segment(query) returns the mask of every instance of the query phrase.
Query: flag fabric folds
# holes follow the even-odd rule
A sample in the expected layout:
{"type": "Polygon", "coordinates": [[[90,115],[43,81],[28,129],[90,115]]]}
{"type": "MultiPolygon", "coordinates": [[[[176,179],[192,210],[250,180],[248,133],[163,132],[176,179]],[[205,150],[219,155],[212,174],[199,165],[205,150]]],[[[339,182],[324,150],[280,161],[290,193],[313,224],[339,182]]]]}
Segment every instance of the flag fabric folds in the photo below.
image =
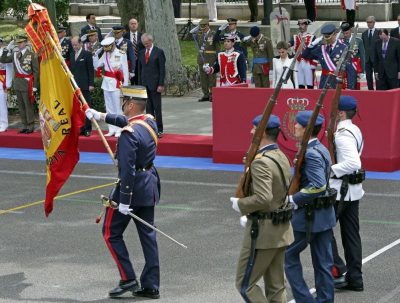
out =
{"type": "Polygon", "coordinates": [[[28,13],[30,20],[26,28],[27,33],[34,49],[41,57],[40,66],[40,89],[39,118],[43,144],[46,157],[47,178],[46,189],[46,196],[44,206],[46,217],[53,211],[53,201],[61,188],[68,179],[79,159],[78,143],[80,128],[84,123],[85,115],[81,108],[81,104],[79,98],[80,91],[72,86],[69,76],[62,66],[62,60],[55,51],[50,39],[54,40],[56,48],[60,45],[52,24],[45,8],[34,3],[29,6],[28,13]]]}

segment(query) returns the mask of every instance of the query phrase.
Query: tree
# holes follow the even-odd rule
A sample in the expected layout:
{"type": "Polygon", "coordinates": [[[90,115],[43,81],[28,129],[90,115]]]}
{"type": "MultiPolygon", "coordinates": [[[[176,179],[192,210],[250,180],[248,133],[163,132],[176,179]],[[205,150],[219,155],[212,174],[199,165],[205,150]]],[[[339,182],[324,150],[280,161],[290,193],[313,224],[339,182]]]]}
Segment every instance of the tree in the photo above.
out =
{"type": "Polygon", "coordinates": [[[166,58],[166,86],[168,94],[179,95],[183,95],[187,90],[187,78],[186,73],[182,66],[181,53],[178,39],[173,11],[172,1],[168,0],[117,0],[117,3],[121,18],[121,24],[126,25],[131,17],[138,19],[141,32],[146,32],[153,35],[155,44],[164,50],[166,58]]]}

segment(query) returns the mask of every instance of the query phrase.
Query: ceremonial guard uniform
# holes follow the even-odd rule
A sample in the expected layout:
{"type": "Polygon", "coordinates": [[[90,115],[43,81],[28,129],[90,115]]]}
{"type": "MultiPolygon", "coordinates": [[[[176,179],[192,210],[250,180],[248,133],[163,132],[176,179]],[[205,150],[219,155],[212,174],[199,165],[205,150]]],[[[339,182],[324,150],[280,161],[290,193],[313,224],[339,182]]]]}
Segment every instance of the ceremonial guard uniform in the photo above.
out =
{"type": "MultiPolygon", "coordinates": [[[[284,253],[287,246],[293,242],[293,232],[290,221],[291,208],[287,208],[286,197],[290,176],[290,164],[287,158],[279,149],[275,142],[279,132],[280,122],[277,116],[271,115],[261,142],[261,147],[251,165],[251,183],[249,196],[240,199],[232,198],[233,208],[242,214],[241,224],[245,226],[245,232],[237,268],[236,281],[236,286],[245,302],[269,302],[282,303],[286,302],[284,270],[284,253]],[[265,284],[265,292],[256,284],[262,277],[265,284]],[[285,212],[286,216],[279,216],[285,212]]],[[[253,121],[253,133],[263,117],[259,115],[253,121]]]]}
{"type": "MultiPolygon", "coordinates": [[[[297,73],[298,88],[302,89],[306,88],[310,89],[314,89],[315,69],[319,61],[303,58],[301,54],[297,57],[297,67],[296,65],[297,73]]],[[[304,41],[303,51],[308,47],[313,40],[315,40],[315,36],[307,32],[307,28],[311,21],[307,19],[300,19],[297,24],[298,24],[300,32],[292,37],[290,41],[290,46],[294,48],[294,52],[296,53],[301,44],[302,37],[304,41]]]]}
{"type": "Polygon", "coordinates": [[[247,48],[242,45],[241,42],[244,38],[244,34],[243,34],[236,29],[238,20],[234,18],[228,18],[227,21],[228,23],[221,25],[216,32],[216,35],[220,37],[218,38],[222,41],[224,40],[226,35],[230,35],[234,37],[234,43],[235,41],[234,48],[235,50],[243,53],[245,59],[246,61],[248,56],[247,52],[247,48]]]}
{"type": "MultiPolygon", "coordinates": [[[[285,258],[285,273],[292,290],[293,296],[296,302],[334,302],[334,283],[331,271],[333,262],[331,243],[332,239],[332,229],[336,223],[332,197],[327,198],[328,193],[330,166],[331,164],[329,152],[319,141],[316,137],[317,135],[315,130],[312,137],[309,141],[301,170],[300,190],[292,196],[289,196],[289,201],[293,203],[295,209],[293,213],[292,224],[294,232],[295,241],[287,248],[285,258]],[[300,261],[300,255],[307,247],[309,243],[310,245],[317,297],[316,299],[313,298],[305,281],[303,275],[302,265],[300,261]]],[[[313,111],[301,111],[296,116],[295,135],[305,129],[313,111]]],[[[323,116],[319,115],[315,124],[314,129],[320,128],[324,120],[323,116]]]]}
{"type": "MultiPolygon", "coordinates": [[[[97,74],[101,75],[103,70],[104,72],[102,84],[101,88],[103,89],[106,108],[107,113],[112,114],[121,114],[120,99],[120,85],[127,86],[129,82],[129,74],[126,54],[115,47],[115,38],[111,37],[105,39],[100,43],[103,46],[104,52],[97,64],[97,74]]],[[[118,137],[120,134],[120,127],[113,125],[109,125],[109,132],[104,136],[112,136],[114,135],[118,137]]]]}
{"type": "Polygon", "coordinates": [[[114,26],[112,27],[115,38],[116,47],[127,55],[128,67],[129,72],[130,74],[130,78],[134,77],[136,61],[135,56],[135,55],[132,43],[130,40],[123,37],[124,31],[124,27],[122,26],[114,26]]]}
{"type": "Polygon", "coordinates": [[[72,48],[71,41],[70,39],[66,37],[66,32],[67,28],[62,26],[59,26],[57,32],[58,36],[61,47],[61,52],[63,57],[66,62],[66,63],[70,68],[70,57],[73,50],[72,48]]]}
{"type": "Polygon", "coordinates": [[[349,47],[352,39],[356,39],[353,47],[354,51],[353,56],[351,60],[351,66],[349,63],[349,68],[345,78],[346,84],[346,89],[360,90],[360,73],[365,73],[365,50],[362,39],[357,37],[351,33],[351,27],[349,23],[343,23],[341,26],[343,37],[342,42],[349,47]]]}
{"type": "Polygon", "coordinates": [[[227,34],[224,41],[225,51],[223,52],[219,52],[217,56],[217,60],[213,67],[205,66],[203,68],[206,73],[211,74],[220,72],[221,77],[220,80],[220,86],[229,86],[241,83],[246,82],[246,65],[243,53],[234,50],[233,45],[235,37],[227,34]]]}
{"type": "Polygon", "coordinates": [[[362,134],[360,130],[351,120],[356,113],[357,109],[357,101],[354,97],[348,96],[341,96],[339,103],[339,121],[334,139],[336,154],[336,164],[331,166],[332,176],[330,180],[330,186],[338,191],[336,206],[336,215],[339,221],[342,241],[345,255],[346,265],[340,257],[337,248],[335,238],[332,243],[334,263],[333,275],[337,277],[335,280],[335,287],[338,288],[359,291],[363,291],[362,264],[362,248],[359,230],[359,201],[363,197],[364,193],[362,182],[365,178],[365,173],[361,165],[361,161],[360,157],[364,146],[362,134]]]}
{"type": "MultiPolygon", "coordinates": [[[[12,75],[13,73],[12,64],[6,64],[0,63],[0,132],[5,132],[8,127],[8,118],[7,95],[7,90],[11,87],[12,81],[12,75]]],[[[5,49],[3,46],[3,40],[4,39],[0,38],[0,59],[5,49]]]]}
{"type": "MultiPolygon", "coordinates": [[[[322,41],[323,37],[320,37],[311,42],[309,46],[302,52],[302,57],[306,59],[313,59],[318,60],[321,65],[322,71],[319,86],[319,88],[323,88],[330,74],[335,72],[337,63],[346,47],[346,45],[336,38],[336,29],[335,25],[331,24],[326,24],[321,28],[321,33],[324,37],[327,43],[326,44],[319,43],[322,41]]],[[[331,88],[336,88],[336,80],[331,81],[331,88]]],[[[349,69],[349,64],[346,65],[346,71],[350,70],[349,69]]]]}
{"type": "Polygon", "coordinates": [[[13,87],[16,93],[19,111],[23,128],[18,132],[23,133],[32,133],[34,130],[34,107],[33,105],[35,101],[34,92],[36,92],[39,84],[39,63],[36,54],[26,47],[27,37],[24,35],[19,37],[15,40],[18,45],[18,50],[13,52],[14,45],[13,42],[8,47],[8,49],[4,49],[0,61],[2,63],[9,63],[13,62],[14,72],[13,87]]]}
{"type": "Polygon", "coordinates": [[[269,88],[270,84],[269,73],[273,56],[273,49],[272,44],[270,39],[260,33],[260,28],[257,26],[255,26],[250,29],[250,36],[245,37],[243,40],[243,44],[251,47],[253,55],[252,64],[252,74],[254,81],[256,87],[265,87],[269,88]]]}
{"type": "Polygon", "coordinates": [[[207,74],[203,69],[203,65],[213,66],[216,60],[217,56],[217,52],[219,49],[219,37],[210,29],[208,20],[203,19],[199,22],[199,26],[191,30],[193,37],[198,48],[198,52],[197,61],[199,69],[201,86],[203,94],[202,98],[198,100],[199,102],[206,101],[212,101],[212,88],[216,86],[216,76],[213,74],[207,74]]]}
{"type": "Polygon", "coordinates": [[[147,97],[146,88],[134,86],[121,88],[125,99],[122,107],[125,115],[101,114],[91,109],[87,110],[86,114],[88,118],[103,119],[108,123],[123,129],[118,142],[116,157],[118,161],[118,182],[110,198],[118,204],[118,209],[107,208],[103,226],[103,233],[104,239],[117,265],[121,278],[119,285],[109,293],[110,297],[117,297],[128,291],[133,291],[135,295],[149,297],[155,299],[159,297],[160,274],[158,248],[156,238],[156,232],[138,221],[134,220],[144,254],[145,264],[140,277],[141,290],[139,290],[136,274],[130,261],[127,248],[123,239],[123,233],[132,219],[128,212],[133,213],[148,223],[154,226],[154,209],[160,198],[160,180],[154,164],[157,144],[157,127],[153,117],[144,114],[145,104],[147,97]]]}

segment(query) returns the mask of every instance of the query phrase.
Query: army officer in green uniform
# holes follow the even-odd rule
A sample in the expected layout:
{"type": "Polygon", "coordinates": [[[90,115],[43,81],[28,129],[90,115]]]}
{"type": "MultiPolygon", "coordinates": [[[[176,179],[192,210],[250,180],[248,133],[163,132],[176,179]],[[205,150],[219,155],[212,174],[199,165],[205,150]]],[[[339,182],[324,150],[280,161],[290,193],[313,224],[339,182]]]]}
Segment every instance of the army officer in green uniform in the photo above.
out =
{"type": "Polygon", "coordinates": [[[37,56],[27,46],[27,35],[21,35],[17,37],[16,42],[18,47],[16,49],[13,41],[8,45],[6,50],[3,53],[0,59],[0,63],[9,63],[13,62],[14,72],[13,85],[17,98],[18,106],[21,119],[23,126],[18,133],[32,133],[34,130],[34,106],[35,99],[33,93],[36,92],[39,84],[39,65],[37,56]]]}
{"type": "Polygon", "coordinates": [[[270,87],[269,74],[270,67],[272,66],[273,50],[272,44],[270,39],[260,33],[260,28],[257,26],[253,26],[250,30],[250,35],[244,38],[242,44],[246,45],[251,47],[253,53],[252,68],[252,73],[255,85],[255,87],[270,87]]]}
{"type": "MultiPolygon", "coordinates": [[[[277,146],[276,141],[280,131],[280,122],[277,116],[271,115],[260,143],[260,147],[254,161],[251,165],[251,179],[250,194],[244,198],[231,198],[233,209],[244,215],[241,219],[241,224],[245,226],[244,238],[238,264],[236,278],[236,286],[245,302],[286,303],[285,281],[284,274],[284,255],[286,247],[292,243],[294,238],[290,221],[291,209],[288,205],[286,196],[290,175],[290,165],[287,158],[277,146]],[[263,277],[265,286],[265,293],[257,283],[263,277]]],[[[261,119],[261,114],[253,120],[253,134],[261,119]]]]}
{"type": "Polygon", "coordinates": [[[219,39],[215,32],[210,29],[208,20],[202,19],[197,27],[191,30],[193,37],[198,48],[198,52],[197,61],[199,67],[201,87],[203,93],[203,97],[198,100],[199,102],[208,101],[212,102],[212,88],[216,86],[216,74],[206,74],[203,69],[203,65],[213,66],[217,58],[217,52],[219,49],[219,39]]]}

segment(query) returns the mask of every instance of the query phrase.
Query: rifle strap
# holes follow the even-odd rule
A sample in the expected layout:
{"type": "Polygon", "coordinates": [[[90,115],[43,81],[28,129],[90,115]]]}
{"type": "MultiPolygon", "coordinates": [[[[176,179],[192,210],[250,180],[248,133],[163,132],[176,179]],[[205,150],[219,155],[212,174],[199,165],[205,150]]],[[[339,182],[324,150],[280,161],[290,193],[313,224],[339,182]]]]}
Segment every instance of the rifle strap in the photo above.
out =
{"type": "Polygon", "coordinates": [[[155,143],[156,147],[158,144],[158,139],[157,135],[154,130],[148,123],[143,120],[134,120],[128,124],[132,127],[135,125],[140,125],[146,128],[149,133],[153,139],[155,143]]]}

